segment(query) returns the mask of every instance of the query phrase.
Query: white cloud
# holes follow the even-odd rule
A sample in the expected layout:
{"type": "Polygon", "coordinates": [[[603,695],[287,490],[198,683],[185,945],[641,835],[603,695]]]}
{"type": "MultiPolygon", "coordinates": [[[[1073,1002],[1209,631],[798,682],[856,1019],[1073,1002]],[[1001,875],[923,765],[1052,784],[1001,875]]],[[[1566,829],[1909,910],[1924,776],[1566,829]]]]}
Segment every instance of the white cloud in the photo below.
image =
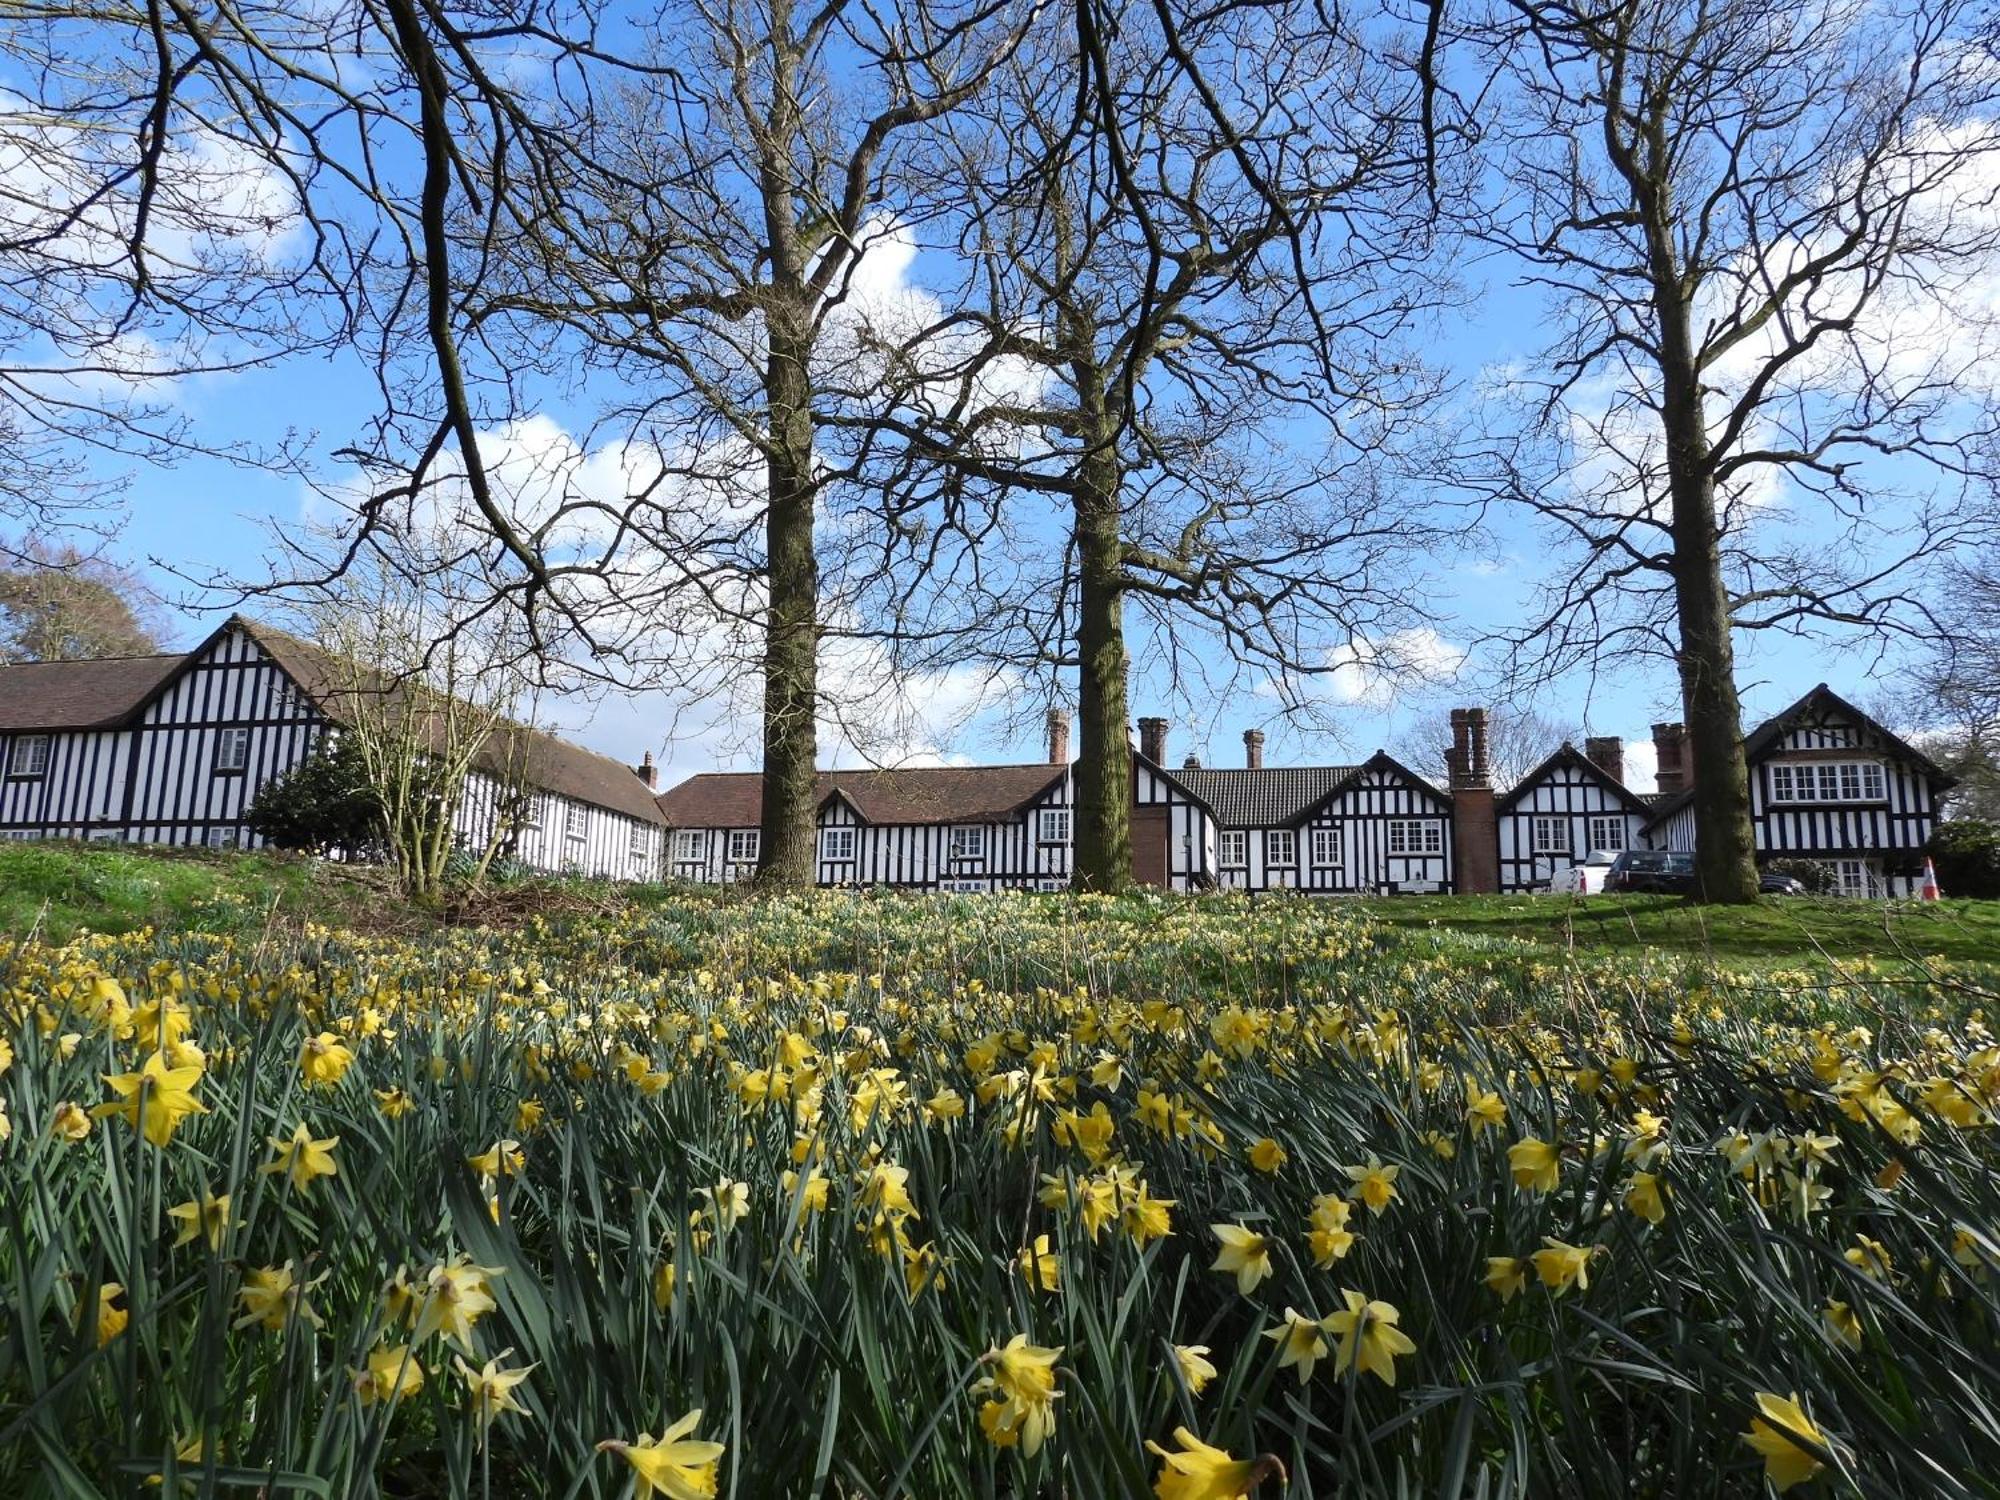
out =
{"type": "Polygon", "coordinates": [[[1466,649],[1444,639],[1435,629],[1425,626],[1394,632],[1376,639],[1358,637],[1328,653],[1329,692],[1337,700],[1380,710],[1390,707],[1399,695],[1414,689],[1438,687],[1456,680],[1470,656],[1466,649]]]}

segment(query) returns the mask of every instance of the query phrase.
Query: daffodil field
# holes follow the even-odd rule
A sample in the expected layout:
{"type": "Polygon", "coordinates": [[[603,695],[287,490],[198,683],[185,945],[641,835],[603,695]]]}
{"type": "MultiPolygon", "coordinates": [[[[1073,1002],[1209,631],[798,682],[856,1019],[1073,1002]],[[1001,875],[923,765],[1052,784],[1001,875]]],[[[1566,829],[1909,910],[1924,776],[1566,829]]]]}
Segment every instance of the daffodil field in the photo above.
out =
{"type": "Polygon", "coordinates": [[[1984,1020],[1993,971],[1856,964],[1729,975],[1655,956],[1569,963],[1503,945],[1382,929],[1337,903],[1054,898],[904,899],[825,893],[759,902],[698,897],[624,915],[390,942],[319,930],[103,937],[0,951],[0,1496],[849,1497],[1710,1496],[1768,1493],[1965,1496],[2000,1494],[2000,1051],[1984,1020]]]}

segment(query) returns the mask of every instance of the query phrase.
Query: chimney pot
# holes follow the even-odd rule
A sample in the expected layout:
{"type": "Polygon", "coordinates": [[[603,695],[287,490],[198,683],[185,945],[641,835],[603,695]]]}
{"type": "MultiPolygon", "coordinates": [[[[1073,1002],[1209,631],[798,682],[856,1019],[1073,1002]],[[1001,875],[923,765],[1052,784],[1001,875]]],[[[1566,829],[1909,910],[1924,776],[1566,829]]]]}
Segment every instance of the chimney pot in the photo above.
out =
{"type": "Polygon", "coordinates": [[[1265,736],[1261,730],[1249,729],[1244,732],[1245,760],[1246,768],[1254,770],[1261,769],[1263,765],[1263,751],[1265,736]]]}
{"type": "Polygon", "coordinates": [[[1617,736],[1592,736],[1585,739],[1584,754],[1586,759],[1621,785],[1625,782],[1622,738],[1617,736]]]}
{"type": "Polygon", "coordinates": [[[1141,753],[1157,766],[1165,763],[1168,722],[1164,717],[1145,717],[1138,720],[1141,753]]]}
{"type": "Polygon", "coordinates": [[[1048,710],[1046,718],[1048,761],[1053,765],[1068,765],[1070,758],[1070,741],[1071,721],[1069,711],[1058,706],[1048,710]]]}
{"type": "Polygon", "coordinates": [[[634,768],[634,773],[650,791],[657,791],[657,766],[652,752],[646,751],[643,756],[641,764],[634,768]]]}
{"type": "Polygon", "coordinates": [[[1191,753],[1183,760],[1183,770],[1197,770],[1203,768],[1199,756],[1191,753]]]}

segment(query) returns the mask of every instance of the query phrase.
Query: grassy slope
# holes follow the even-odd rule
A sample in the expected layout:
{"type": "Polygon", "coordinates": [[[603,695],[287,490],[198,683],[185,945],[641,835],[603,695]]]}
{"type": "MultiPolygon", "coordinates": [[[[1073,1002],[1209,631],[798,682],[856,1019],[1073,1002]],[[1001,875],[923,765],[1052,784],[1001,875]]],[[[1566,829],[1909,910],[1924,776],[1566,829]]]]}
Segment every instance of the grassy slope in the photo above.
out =
{"type": "Polygon", "coordinates": [[[1980,901],[1869,903],[1832,899],[1768,899],[1751,908],[1693,907],[1673,897],[1413,897],[1372,904],[1371,915],[1396,927],[1447,927],[1455,931],[1595,952],[1662,948],[1736,961],[1784,961],[1821,956],[1833,958],[1920,956],[1979,962],[2000,962],[2000,902],[1980,901]]]}
{"type": "Polygon", "coordinates": [[[122,933],[147,926],[213,931],[240,929],[276,917],[351,926],[379,898],[373,889],[346,872],[297,857],[278,854],[140,851],[110,845],[0,844],[0,939],[17,939],[31,933],[60,942],[80,932],[122,933]]]}
{"type": "MultiPolygon", "coordinates": [[[[1760,963],[1907,954],[2000,964],[2000,902],[1949,901],[1935,906],[1773,899],[1750,909],[1692,908],[1670,897],[1534,897],[1413,897],[1369,903],[1370,915],[1392,927],[1451,931],[1589,952],[1631,951],[1654,948],[1760,963]]],[[[213,931],[259,926],[274,916],[370,930],[422,925],[423,920],[392,901],[372,874],[277,854],[142,851],[112,846],[0,844],[0,938],[17,938],[32,930],[58,941],[82,931],[123,932],[147,925],[213,931]]],[[[550,890],[498,897],[468,915],[500,921],[575,901],[550,890]]],[[[672,898],[662,890],[631,893],[647,906],[672,898]]]]}

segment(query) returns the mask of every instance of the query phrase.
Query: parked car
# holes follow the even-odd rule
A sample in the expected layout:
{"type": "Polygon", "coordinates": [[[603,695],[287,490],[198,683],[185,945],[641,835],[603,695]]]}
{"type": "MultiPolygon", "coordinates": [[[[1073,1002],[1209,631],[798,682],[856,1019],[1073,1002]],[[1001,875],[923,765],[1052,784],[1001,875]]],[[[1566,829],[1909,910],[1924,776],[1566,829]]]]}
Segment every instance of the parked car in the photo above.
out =
{"type": "Polygon", "coordinates": [[[1618,854],[1606,874],[1603,887],[1606,892],[1688,894],[1694,889],[1695,875],[1693,854],[1657,850],[1627,850],[1618,854]]]}
{"type": "Polygon", "coordinates": [[[1588,853],[1582,862],[1556,872],[1551,879],[1550,890],[1555,893],[1582,894],[1598,893],[1605,889],[1605,880],[1617,857],[1617,851],[1601,850],[1588,853]]]}
{"type": "Polygon", "coordinates": [[[1809,894],[1807,887],[1796,878],[1775,872],[1765,872],[1760,874],[1759,887],[1761,893],[1790,896],[1804,896],[1809,894]]]}

